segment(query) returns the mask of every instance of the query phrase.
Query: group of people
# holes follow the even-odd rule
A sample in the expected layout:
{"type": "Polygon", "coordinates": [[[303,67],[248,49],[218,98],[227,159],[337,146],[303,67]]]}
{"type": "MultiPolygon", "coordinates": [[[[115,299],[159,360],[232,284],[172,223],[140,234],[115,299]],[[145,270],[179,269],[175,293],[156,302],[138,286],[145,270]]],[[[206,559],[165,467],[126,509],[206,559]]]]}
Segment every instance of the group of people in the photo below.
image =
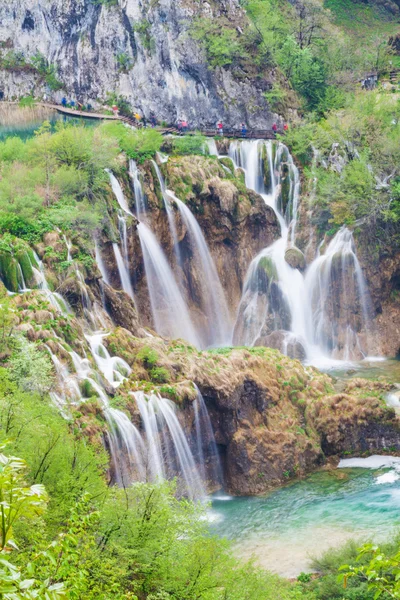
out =
{"type": "MultiPolygon", "coordinates": [[[[274,133],[277,133],[278,129],[278,127],[276,123],[275,122],[272,126],[272,129],[274,133]]],[[[283,126],[283,131],[286,132],[287,132],[289,128],[287,123],[286,122],[283,126]]]]}
{"type": "Polygon", "coordinates": [[[180,118],[177,122],[177,128],[179,132],[186,133],[188,130],[188,124],[187,120],[181,119],[180,118]]]}

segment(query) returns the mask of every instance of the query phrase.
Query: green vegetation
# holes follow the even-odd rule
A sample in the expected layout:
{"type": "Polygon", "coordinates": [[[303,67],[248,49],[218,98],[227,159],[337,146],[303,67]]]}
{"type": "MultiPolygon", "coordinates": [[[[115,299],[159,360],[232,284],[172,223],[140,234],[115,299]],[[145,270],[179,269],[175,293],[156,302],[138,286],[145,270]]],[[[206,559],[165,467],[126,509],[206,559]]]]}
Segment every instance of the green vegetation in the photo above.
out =
{"type": "Polygon", "coordinates": [[[133,27],[134,31],[138,33],[142,45],[146,50],[150,51],[154,50],[155,45],[154,40],[151,35],[151,25],[149,21],[144,19],[136,23],[135,23],[133,27]]]}
{"type": "Polygon", "coordinates": [[[240,565],[233,557],[226,542],[210,535],[202,506],[176,497],[174,482],[153,485],[142,483],[123,490],[106,486],[104,469],[106,465],[104,450],[89,443],[81,435],[76,422],[64,420],[44,397],[22,391],[10,378],[7,369],[0,368],[0,438],[9,440],[5,454],[0,454],[0,497],[7,497],[7,503],[1,502],[0,537],[0,597],[17,599],[34,598],[90,600],[126,599],[217,600],[293,600],[302,597],[300,584],[292,584],[246,564],[240,565]]]}
{"type": "Polygon", "coordinates": [[[173,151],[174,155],[201,155],[205,154],[208,150],[206,137],[201,135],[195,134],[197,135],[183,136],[185,137],[174,138],[172,143],[173,151]]]}
{"type": "Polygon", "coordinates": [[[117,139],[121,151],[125,152],[129,158],[136,160],[140,163],[147,159],[154,157],[155,153],[160,150],[163,139],[162,134],[154,129],[145,129],[133,130],[126,127],[121,123],[107,122],[101,126],[101,131],[117,139]]]}
{"type": "Polygon", "coordinates": [[[21,52],[15,52],[14,50],[10,50],[5,53],[0,55],[0,68],[11,71],[32,71],[39,75],[42,79],[53,92],[62,89],[63,85],[57,76],[57,70],[55,65],[49,63],[49,61],[39,52],[28,58],[21,52]]]}
{"type": "Polygon", "coordinates": [[[354,225],[357,220],[362,219],[363,223],[373,229],[380,238],[395,235],[400,217],[400,169],[400,106],[397,99],[390,95],[384,95],[378,91],[356,96],[351,106],[344,110],[333,111],[324,119],[290,131],[284,139],[305,167],[305,173],[310,182],[317,181],[313,203],[315,225],[322,231],[338,228],[344,223],[354,225]],[[317,160],[313,161],[314,153],[312,147],[317,153],[317,160]]]}

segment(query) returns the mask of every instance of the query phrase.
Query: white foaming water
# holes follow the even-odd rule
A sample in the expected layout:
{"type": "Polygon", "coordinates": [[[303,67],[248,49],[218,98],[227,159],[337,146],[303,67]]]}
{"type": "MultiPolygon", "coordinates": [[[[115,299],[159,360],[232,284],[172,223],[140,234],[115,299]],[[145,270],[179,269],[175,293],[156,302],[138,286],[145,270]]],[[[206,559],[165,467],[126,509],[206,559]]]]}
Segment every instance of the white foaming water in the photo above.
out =
{"type": "Polygon", "coordinates": [[[101,251],[98,244],[97,240],[96,239],[94,240],[95,246],[95,252],[96,262],[98,266],[102,276],[104,282],[109,285],[110,283],[106,268],[106,266],[102,257],[101,251]]]}
{"type": "Polygon", "coordinates": [[[103,343],[103,339],[109,334],[102,332],[98,332],[85,336],[89,344],[94,359],[99,370],[113,387],[117,387],[128,377],[131,372],[131,369],[127,362],[118,356],[111,357],[107,349],[103,343]]]}
{"type": "Polygon", "coordinates": [[[360,468],[371,469],[388,468],[394,466],[400,466],[400,457],[391,456],[385,455],[373,455],[366,458],[357,458],[341,459],[339,463],[338,468],[360,468]]]}
{"type": "Polygon", "coordinates": [[[129,274],[117,243],[112,244],[117,265],[122,288],[131,298],[135,301],[134,293],[129,274]]]}
{"type": "Polygon", "coordinates": [[[141,464],[146,465],[146,472],[150,475],[150,479],[154,481],[161,480],[172,476],[178,472],[184,483],[183,490],[193,499],[205,498],[205,492],[202,480],[198,470],[186,436],[177,416],[176,405],[171,401],[154,394],[148,396],[142,392],[133,392],[132,395],[137,403],[145,430],[144,449],[141,445],[141,451],[146,450],[141,464]]]}
{"type": "Polygon", "coordinates": [[[182,268],[182,259],[180,251],[174,213],[173,209],[171,205],[170,197],[170,193],[166,189],[165,182],[161,172],[156,162],[152,161],[160,186],[162,194],[164,205],[166,212],[173,243],[176,260],[178,266],[182,268]]]}
{"type": "Polygon", "coordinates": [[[136,162],[130,158],[129,165],[129,172],[134,184],[134,190],[136,209],[136,215],[138,219],[146,212],[145,196],[144,195],[142,185],[140,179],[140,174],[136,162]]]}
{"type": "Polygon", "coordinates": [[[202,304],[201,308],[207,317],[206,329],[203,333],[207,334],[203,344],[206,346],[219,346],[230,345],[231,341],[231,322],[228,308],[224,292],[215,265],[208,248],[202,231],[190,209],[180,200],[175,195],[173,197],[181,215],[182,220],[186,227],[195,262],[195,267],[199,272],[199,281],[202,297],[202,304]]]}
{"type": "Polygon", "coordinates": [[[235,165],[244,169],[246,185],[261,195],[266,203],[274,209],[281,227],[281,238],[260,252],[250,265],[244,284],[242,297],[238,310],[233,338],[235,344],[253,345],[259,338],[280,331],[282,351],[289,345],[297,342],[302,346],[308,362],[323,368],[337,367],[341,365],[340,359],[351,365],[350,361],[361,358],[368,352],[370,305],[367,287],[355,252],[352,232],[343,227],[329,244],[324,254],[319,254],[308,269],[306,277],[297,269],[292,268],[285,260],[285,251],[294,244],[298,212],[300,185],[299,173],[286,147],[280,143],[274,148],[272,142],[248,141],[232,142],[228,153],[235,165]],[[358,302],[358,320],[354,315],[354,302],[358,302]],[[358,335],[362,330],[367,342],[358,335]],[[285,207],[282,193],[285,186],[285,207]]]}
{"type": "Polygon", "coordinates": [[[118,180],[112,172],[108,169],[105,169],[109,176],[112,189],[115,196],[119,205],[123,211],[130,216],[134,216],[130,210],[121,186],[118,180]]]}
{"type": "Polygon", "coordinates": [[[174,338],[182,338],[199,347],[200,343],[190,317],[187,307],[162,249],[154,235],[144,223],[139,223],[138,230],[143,256],[153,318],[157,332],[167,337],[174,338]]]}

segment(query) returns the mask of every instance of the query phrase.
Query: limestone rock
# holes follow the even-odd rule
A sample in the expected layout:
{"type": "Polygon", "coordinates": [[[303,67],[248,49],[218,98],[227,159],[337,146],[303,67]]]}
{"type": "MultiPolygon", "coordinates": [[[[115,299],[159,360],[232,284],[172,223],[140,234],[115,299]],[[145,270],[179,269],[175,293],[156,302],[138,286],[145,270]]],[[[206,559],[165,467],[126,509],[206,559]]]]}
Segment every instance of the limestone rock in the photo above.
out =
{"type": "MultiPolygon", "coordinates": [[[[190,27],[196,18],[216,19],[222,16],[233,30],[247,21],[239,0],[221,0],[209,4],[185,0],[165,0],[151,3],[132,0],[112,3],[89,0],[45,0],[41,2],[34,0],[9,0],[0,3],[0,40],[7,48],[11,44],[14,52],[21,53],[29,60],[37,51],[44,55],[55,68],[64,89],[49,95],[60,101],[63,96],[100,108],[110,91],[126,98],[134,110],[140,109],[148,119],[152,110],[160,120],[172,123],[185,116],[194,127],[213,126],[219,118],[228,126],[237,126],[245,114],[250,128],[270,128],[278,116],[271,113],[263,94],[266,88],[266,82],[273,78],[273,72],[266,72],[264,77],[250,71],[244,76],[236,76],[233,67],[210,69],[204,49],[190,34],[190,27]],[[144,26],[145,33],[137,32],[138,26],[144,26]],[[118,59],[124,57],[124,69],[118,59]]],[[[0,70],[0,87],[6,99],[34,94],[40,97],[49,93],[44,78],[31,69],[0,70]]]]}
{"type": "Polygon", "coordinates": [[[295,247],[291,247],[286,250],[285,255],[285,260],[292,268],[296,268],[303,272],[306,266],[306,262],[305,257],[302,251],[295,247]]]}

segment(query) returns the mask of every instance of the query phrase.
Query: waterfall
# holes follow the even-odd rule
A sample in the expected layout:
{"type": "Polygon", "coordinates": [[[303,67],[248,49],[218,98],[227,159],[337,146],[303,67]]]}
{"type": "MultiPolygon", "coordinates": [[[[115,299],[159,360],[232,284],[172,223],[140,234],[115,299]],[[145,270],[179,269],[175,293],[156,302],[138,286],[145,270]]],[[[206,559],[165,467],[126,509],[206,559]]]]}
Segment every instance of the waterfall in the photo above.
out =
{"type": "Polygon", "coordinates": [[[19,292],[23,292],[28,291],[28,289],[26,285],[22,269],[20,264],[18,262],[17,266],[18,284],[18,290],[19,292]]]}
{"type": "Polygon", "coordinates": [[[146,465],[146,470],[151,480],[155,481],[178,475],[178,488],[183,485],[183,490],[193,499],[204,497],[205,493],[202,480],[198,470],[186,436],[177,416],[176,406],[172,401],[153,394],[147,395],[142,392],[133,392],[132,395],[135,399],[140,412],[145,432],[145,453],[142,464],[146,465]]]}
{"type": "Polygon", "coordinates": [[[116,261],[122,288],[135,302],[135,299],[133,289],[131,282],[129,273],[126,267],[125,262],[121,254],[119,247],[117,243],[112,244],[116,261]]]}
{"type": "Polygon", "coordinates": [[[335,358],[350,360],[363,357],[368,352],[369,324],[371,317],[371,305],[365,281],[355,252],[352,232],[344,227],[337,233],[323,254],[319,254],[309,267],[305,276],[286,262],[285,254],[294,244],[298,213],[300,189],[299,173],[287,148],[280,142],[275,148],[271,142],[246,141],[231,143],[229,155],[236,165],[244,169],[246,185],[261,195],[266,203],[274,209],[281,227],[281,238],[260,252],[251,262],[246,276],[232,339],[236,345],[272,345],[298,358],[303,358],[321,366],[330,365],[335,358]],[[361,330],[365,332],[366,341],[360,334],[361,330]]]}
{"type": "Polygon", "coordinates": [[[36,280],[36,284],[46,297],[50,304],[60,313],[66,315],[71,314],[72,310],[65,298],[63,298],[60,294],[56,292],[52,292],[49,287],[45,274],[44,266],[42,262],[39,258],[37,254],[33,251],[33,255],[37,266],[32,265],[32,269],[36,280]]]}
{"type": "Polygon", "coordinates": [[[119,357],[111,357],[107,349],[103,343],[103,339],[109,334],[102,332],[97,332],[93,334],[85,336],[89,344],[94,359],[99,370],[110,384],[114,387],[118,387],[131,372],[131,368],[126,361],[119,357]]]}
{"type": "Polygon", "coordinates": [[[216,443],[213,429],[210,417],[203,397],[197,385],[195,385],[197,396],[193,403],[195,419],[196,442],[197,454],[200,465],[200,469],[203,480],[207,480],[206,463],[210,459],[210,471],[213,481],[219,483],[222,488],[223,484],[223,475],[222,468],[216,443]]]}
{"type": "Polygon", "coordinates": [[[112,172],[108,169],[105,169],[109,176],[112,189],[115,196],[119,205],[123,212],[133,217],[133,213],[130,210],[121,186],[118,180],[112,172]]]}
{"type": "Polygon", "coordinates": [[[176,262],[179,267],[182,267],[182,260],[179,245],[176,226],[174,212],[170,200],[170,192],[167,192],[164,179],[158,166],[156,162],[152,161],[160,186],[162,194],[164,205],[167,215],[170,230],[173,242],[174,252],[176,258],[176,262]]]}
{"type": "Polygon", "coordinates": [[[133,181],[134,188],[134,192],[136,208],[136,215],[139,220],[142,215],[146,212],[146,208],[145,197],[143,191],[142,185],[140,181],[140,177],[138,168],[136,162],[130,158],[129,165],[129,173],[133,181]]]}
{"type": "Polygon", "coordinates": [[[174,338],[182,338],[199,347],[199,341],[194,327],[191,321],[188,309],[184,300],[162,249],[152,232],[144,223],[139,223],[138,230],[143,256],[153,318],[157,332],[167,337],[174,338]]]}
{"type": "Polygon", "coordinates": [[[323,254],[318,256],[310,266],[306,274],[305,285],[307,292],[308,314],[308,335],[313,344],[323,349],[325,353],[341,357],[346,360],[363,357],[369,352],[368,344],[371,316],[371,302],[365,280],[354,248],[353,233],[343,226],[329,244],[323,254]],[[364,326],[366,331],[367,339],[363,349],[357,333],[364,326]]]}
{"type": "Polygon", "coordinates": [[[95,238],[94,242],[95,246],[95,254],[96,262],[101,273],[103,281],[108,285],[110,285],[110,281],[107,273],[106,266],[102,257],[101,251],[98,244],[97,240],[95,238]]]}
{"type": "Polygon", "coordinates": [[[190,209],[180,200],[176,196],[172,196],[179,210],[182,220],[186,227],[190,244],[192,249],[193,255],[194,268],[198,271],[199,275],[198,279],[201,291],[202,299],[202,305],[201,307],[207,318],[204,334],[205,334],[205,346],[219,346],[230,345],[231,341],[231,325],[228,307],[226,302],[225,295],[215,265],[208,248],[202,231],[190,209]]]}
{"type": "Polygon", "coordinates": [[[127,226],[126,219],[123,213],[119,213],[118,218],[119,232],[122,244],[123,252],[123,257],[126,268],[129,269],[128,265],[129,265],[128,239],[127,226]]]}

